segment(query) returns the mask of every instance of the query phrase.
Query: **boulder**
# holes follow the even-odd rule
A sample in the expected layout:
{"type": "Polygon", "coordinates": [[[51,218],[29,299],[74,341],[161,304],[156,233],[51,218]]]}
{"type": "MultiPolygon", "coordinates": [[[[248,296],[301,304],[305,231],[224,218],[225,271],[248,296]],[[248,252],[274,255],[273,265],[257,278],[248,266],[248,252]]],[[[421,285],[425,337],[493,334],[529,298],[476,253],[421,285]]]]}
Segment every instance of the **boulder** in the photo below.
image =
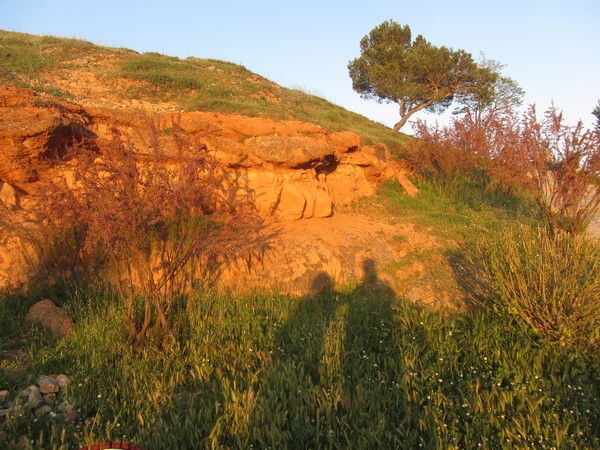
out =
{"type": "Polygon", "coordinates": [[[60,337],[65,337],[71,334],[73,330],[73,322],[65,313],[62,309],[58,307],[49,299],[44,299],[33,305],[29,310],[25,318],[27,322],[41,324],[44,329],[60,337]]]}
{"type": "Polygon", "coordinates": [[[354,150],[358,149],[361,145],[361,137],[354,132],[350,131],[343,131],[339,132],[333,132],[328,135],[329,140],[336,150],[342,152],[346,152],[350,150],[354,150]]]}
{"type": "Polygon", "coordinates": [[[270,136],[264,136],[252,137],[245,140],[245,144],[255,156],[266,162],[277,165],[290,168],[297,168],[309,165],[313,162],[321,159],[333,153],[333,146],[324,139],[319,139],[307,136],[284,136],[272,135],[270,136]]]}

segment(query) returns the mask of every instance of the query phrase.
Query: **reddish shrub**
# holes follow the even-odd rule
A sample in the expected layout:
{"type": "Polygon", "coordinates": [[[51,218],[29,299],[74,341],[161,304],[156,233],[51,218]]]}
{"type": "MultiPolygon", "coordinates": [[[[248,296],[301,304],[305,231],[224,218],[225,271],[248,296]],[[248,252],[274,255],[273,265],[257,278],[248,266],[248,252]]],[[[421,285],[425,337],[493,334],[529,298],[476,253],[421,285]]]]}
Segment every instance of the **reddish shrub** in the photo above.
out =
{"type": "Polygon", "coordinates": [[[239,204],[233,211],[219,197],[218,181],[214,174],[214,163],[204,146],[194,144],[176,123],[164,131],[156,123],[149,121],[145,136],[149,150],[147,154],[136,154],[116,128],[111,142],[96,148],[84,145],[72,149],[69,155],[72,172],[69,182],[58,183],[45,195],[39,221],[49,226],[61,236],[76,235],[76,261],[106,264],[116,276],[113,281],[125,302],[126,312],[124,319],[132,339],[139,344],[150,335],[166,343],[170,336],[168,315],[173,300],[182,295],[196,283],[214,273],[224,264],[241,256],[251,254],[255,248],[257,216],[239,204]]]}

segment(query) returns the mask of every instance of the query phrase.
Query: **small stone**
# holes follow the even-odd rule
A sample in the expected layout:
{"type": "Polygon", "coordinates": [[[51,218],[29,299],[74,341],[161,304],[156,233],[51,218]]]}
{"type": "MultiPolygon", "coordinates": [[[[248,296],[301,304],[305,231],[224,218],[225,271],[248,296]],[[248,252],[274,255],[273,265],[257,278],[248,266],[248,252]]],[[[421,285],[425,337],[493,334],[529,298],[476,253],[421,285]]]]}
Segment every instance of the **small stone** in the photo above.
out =
{"type": "Polygon", "coordinates": [[[26,314],[25,320],[32,323],[39,323],[48,331],[61,337],[65,337],[73,333],[73,322],[62,309],[58,307],[49,299],[45,299],[33,305],[26,314]]]}
{"type": "Polygon", "coordinates": [[[37,386],[33,386],[33,385],[26,388],[19,392],[20,393],[16,396],[19,397],[28,398],[31,391],[32,387],[35,387],[37,390],[37,386]]]}
{"type": "Polygon", "coordinates": [[[56,406],[56,412],[60,413],[64,413],[66,411],[67,407],[67,403],[68,402],[64,401],[60,403],[56,406]]]}
{"type": "Polygon", "coordinates": [[[40,391],[36,386],[31,386],[29,395],[28,400],[29,407],[32,409],[35,409],[44,404],[44,399],[41,392],[40,391]]]}
{"type": "Polygon", "coordinates": [[[52,393],[44,395],[44,400],[47,405],[49,405],[53,406],[56,404],[57,400],[57,396],[55,393],[52,393]]]}
{"type": "Polygon", "coordinates": [[[0,393],[0,405],[2,405],[6,403],[8,399],[10,394],[9,391],[5,390],[1,390],[0,393]]]}
{"type": "Polygon", "coordinates": [[[38,386],[33,385],[26,388],[19,392],[17,396],[15,397],[11,403],[11,406],[18,406],[25,405],[29,403],[29,398],[32,391],[33,390],[40,392],[39,391],[37,387],[38,386]]]}
{"type": "Polygon", "coordinates": [[[74,408],[74,404],[68,401],[62,401],[62,402],[58,404],[55,408],[56,412],[63,413],[67,412],[71,412],[74,408]]]}
{"type": "Polygon", "coordinates": [[[39,385],[39,391],[43,394],[50,394],[57,393],[60,391],[60,387],[56,384],[52,384],[48,383],[49,384],[43,384],[39,385]]]}
{"type": "Polygon", "coordinates": [[[70,378],[63,374],[61,374],[56,377],[56,380],[60,388],[62,389],[64,388],[71,383],[71,382],[70,378]]]}
{"type": "Polygon", "coordinates": [[[42,405],[34,410],[34,414],[36,417],[40,417],[49,414],[52,410],[52,408],[48,405],[42,405]]]}
{"type": "Polygon", "coordinates": [[[25,406],[21,405],[16,405],[16,406],[6,409],[0,410],[0,417],[17,417],[22,416],[24,415],[26,411],[25,406]]]}
{"type": "Polygon", "coordinates": [[[54,377],[47,375],[41,375],[36,378],[35,384],[39,386],[46,384],[53,384],[57,386],[59,385],[57,379],[54,377]]]}
{"type": "Polygon", "coordinates": [[[60,391],[59,381],[54,377],[46,375],[40,375],[36,380],[36,385],[38,385],[41,393],[44,394],[56,393],[60,391]]]}

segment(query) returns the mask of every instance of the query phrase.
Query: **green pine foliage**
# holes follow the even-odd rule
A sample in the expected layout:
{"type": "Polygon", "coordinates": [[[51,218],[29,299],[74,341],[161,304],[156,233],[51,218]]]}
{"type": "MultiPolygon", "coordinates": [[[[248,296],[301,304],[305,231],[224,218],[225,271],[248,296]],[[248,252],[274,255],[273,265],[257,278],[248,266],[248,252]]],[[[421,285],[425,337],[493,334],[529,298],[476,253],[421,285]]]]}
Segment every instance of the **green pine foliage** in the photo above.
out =
{"type": "Polygon", "coordinates": [[[471,97],[475,92],[474,87],[484,92],[487,86],[495,83],[498,77],[497,73],[485,67],[479,67],[468,52],[433,45],[420,35],[413,40],[409,25],[402,26],[391,19],[377,26],[360,41],[361,56],[349,62],[348,67],[354,90],[361,94],[364,98],[399,104],[401,120],[393,127],[398,132],[413,114],[423,109],[442,113],[454,100],[459,101],[471,97]]]}

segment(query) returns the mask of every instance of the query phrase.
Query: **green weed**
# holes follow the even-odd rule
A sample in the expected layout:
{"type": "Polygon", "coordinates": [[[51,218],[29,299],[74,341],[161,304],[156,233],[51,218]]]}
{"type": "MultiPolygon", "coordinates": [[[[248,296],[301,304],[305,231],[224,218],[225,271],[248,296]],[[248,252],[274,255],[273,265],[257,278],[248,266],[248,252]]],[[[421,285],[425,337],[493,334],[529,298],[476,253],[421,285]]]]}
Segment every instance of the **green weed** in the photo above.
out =
{"type": "Polygon", "coordinates": [[[110,295],[76,296],[71,299],[72,313],[77,320],[75,338],[48,346],[39,340],[31,342],[29,369],[35,375],[49,371],[69,373],[74,382],[68,394],[75,402],[80,415],[76,424],[19,422],[8,425],[8,442],[15,442],[22,434],[42,443],[42,447],[60,446],[60,442],[85,444],[114,440],[136,441],[146,448],[419,448],[472,448],[480,445],[489,448],[594,448],[600,444],[600,399],[597,355],[580,353],[531,336],[505,318],[481,312],[449,317],[427,310],[419,310],[397,298],[375,277],[348,291],[327,291],[312,299],[277,296],[232,297],[201,292],[174,306],[172,327],[178,338],[167,352],[131,347],[124,333],[121,302],[110,295]]]}
{"type": "Polygon", "coordinates": [[[543,228],[534,229],[523,226],[516,230],[508,229],[480,240],[471,257],[471,262],[475,275],[473,279],[478,301],[500,314],[515,317],[527,328],[531,327],[537,334],[558,340],[566,345],[588,345],[596,348],[600,343],[600,246],[598,241],[558,230],[551,232],[543,228]]]}

